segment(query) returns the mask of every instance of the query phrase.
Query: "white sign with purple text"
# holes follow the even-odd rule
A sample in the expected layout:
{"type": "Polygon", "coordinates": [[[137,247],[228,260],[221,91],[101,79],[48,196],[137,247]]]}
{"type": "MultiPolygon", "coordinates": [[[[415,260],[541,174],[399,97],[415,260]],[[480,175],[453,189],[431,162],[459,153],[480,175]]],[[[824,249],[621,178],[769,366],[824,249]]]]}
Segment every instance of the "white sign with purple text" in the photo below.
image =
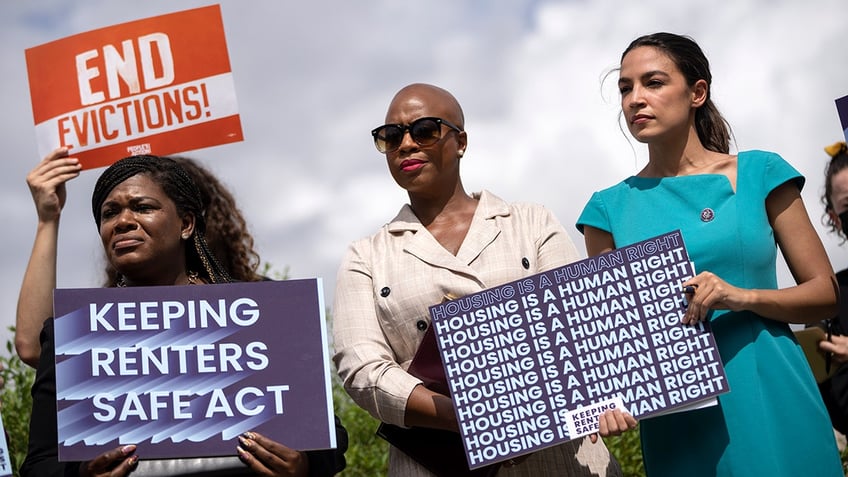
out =
{"type": "Polygon", "coordinates": [[[57,289],[54,294],[59,458],[63,461],[86,460],[122,444],[137,444],[145,458],[166,458],[234,455],[238,435],[252,429],[288,446],[302,450],[335,448],[336,443],[321,279],[308,279],[208,285],[82,289],[57,289]]]}
{"type": "Polygon", "coordinates": [[[680,284],[695,274],[679,231],[670,233],[431,307],[430,312],[468,459],[472,469],[597,432],[598,415],[608,409],[623,408],[640,419],[711,402],[719,394],[729,391],[724,371],[708,322],[689,327],[680,323],[687,301],[680,284]]]}

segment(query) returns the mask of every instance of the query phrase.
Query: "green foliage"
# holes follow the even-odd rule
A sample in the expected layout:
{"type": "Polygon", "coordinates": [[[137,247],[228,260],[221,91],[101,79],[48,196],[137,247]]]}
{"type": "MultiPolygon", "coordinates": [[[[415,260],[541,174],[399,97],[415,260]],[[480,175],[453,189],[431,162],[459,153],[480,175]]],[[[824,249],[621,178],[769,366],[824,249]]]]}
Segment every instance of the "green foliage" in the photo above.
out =
{"type": "MultiPolygon", "coordinates": [[[[388,444],[374,434],[379,422],[355,404],[345,392],[335,376],[333,382],[333,394],[335,410],[348,431],[350,446],[346,453],[347,467],[340,475],[344,477],[368,477],[388,474],[388,444]]],[[[645,473],[641,453],[641,446],[638,428],[620,436],[604,438],[604,441],[612,454],[616,457],[622,467],[623,477],[643,477],[645,473]]],[[[843,453],[843,463],[848,459],[848,453],[843,453]]]]}
{"type": "Polygon", "coordinates": [[[290,274],[290,270],[287,265],[282,271],[275,269],[270,263],[266,262],[262,264],[261,269],[257,272],[262,276],[267,277],[274,280],[280,281],[287,280],[290,274]]]}
{"type": "Polygon", "coordinates": [[[621,466],[624,477],[641,477],[645,475],[644,465],[642,460],[640,436],[638,428],[618,436],[604,438],[604,441],[610,452],[618,461],[621,466]]]}
{"type": "MultiPolygon", "coordinates": [[[[333,376],[333,394],[335,410],[348,431],[349,447],[346,453],[347,467],[340,475],[344,477],[368,477],[387,474],[388,464],[388,443],[374,434],[379,422],[354,403],[343,389],[337,377],[333,376]]],[[[6,382],[0,394],[2,405],[2,418],[9,438],[8,443],[15,476],[19,475],[17,471],[24,459],[28,440],[29,420],[32,404],[30,391],[34,378],[34,370],[22,362],[14,352],[12,340],[6,342],[6,356],[0,356],[0,362],[5,367],[0,373],[6,382]]],[[[638,432],[634,431],[618,437],[604,439],[610,450],[618,459],[624,471],[624,477],[644,476],[638,432]]],[[[843,452],[843,463],[848,459],[848,455],[843,452]]]]}
{"type": "MultiPolygon", "coordinates": [[[[348,431],[349,445],[346,455],[347,467],[340,475],[344,477],[366,477],[387,475],[388,465],[388,443],[376,436],[375,432],[379,422],[355,404],[343,389],[337,377],[333,372],[333,396],[335,411],[348,431]]],[[[6,354],[0,357],[0,363],[4,368],[0,373],[5,383],[0,393],[0,411],[8,438],[8,446],[15,477],[19,476],[18,470],[26,454],[29,430],[29,421],[32,405],[30,390],[35,376],[34,370],[22,362],[15,353],[12,339],[6,342],[6,354]]],[[[624,477],[641,477],[645,475],[638,429],[616,437],[604,438],[606,445],[621,465],[624,477]]],[[[267,276],[273,274],[282,280],[289,274],[287,269],[282,273],[274,273],[267,265],[263,273],[267,276]]],[[[848,449],[841,449],[841,456],[844,468],[848,476],[848,449]]],[[[10,331],[14,332],[14,327],[9,327],[10,331]]]]}
{"type": "Polygon", "coordinates": [[[333,395],[335,410],[348,432],[349,446],[345,454],[347,464],[346,468],[340,475],[344,477],[370,477],[388,474],[388,442],[376,436],[375,432],[378,426],[379,422],[353,402],[343,389],[337,377],[333,378],[333,395]]]}
{"type": "MultiPolygon", "coordinates": [[[[0,373],[4,381],[4,385],[0,394],[0,413],[8,438],[8,448],[15,477],[19,475],[18,471],[26,455],[29,431],[29,419],[32,407],[32,400],[30,392],[35,375],[35,371],[19,359],[13,348],[13,343],[10,339],[6,344],[7,355],[0,357],[0,361],[4,368],[0,373]]],[[[14,332],[14,327],[9,327],[10,331],[14,332]]]]}
{"type": "Polygon", "coordinates": [[[843,473],[848,476],[848,446],[841,448],[840,450],[840,454],[842,465],[843,473]]]}
{"type": "MultiPolygon", "coordinates": [[[[374,434],[379,422],[355,404],[345,392],[335,376],[333,382],[333,393],[335,410],[348,431],[350,446],[346,453],[347,467],[340,475],[344,477],[368,477],[382,475],[387,475],[388,463],[388,444],[374,434]]],[[[645,473],[641,453],[641,446],[638,428],[620,436],[605,438],[604,440],[611,453],[615,456],[621,465],[624,477],[643,477],[645,473]]]]}

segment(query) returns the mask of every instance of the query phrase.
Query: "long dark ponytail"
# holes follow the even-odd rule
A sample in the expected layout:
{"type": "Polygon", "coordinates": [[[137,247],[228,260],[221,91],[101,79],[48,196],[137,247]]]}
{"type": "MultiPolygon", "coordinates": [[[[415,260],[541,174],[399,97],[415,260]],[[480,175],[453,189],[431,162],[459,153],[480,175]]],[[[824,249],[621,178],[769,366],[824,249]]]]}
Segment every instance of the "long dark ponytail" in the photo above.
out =
{"type": "Polygon", "coordinates": [[[706,102],[696,111],[695,122],[697,134],[704,147],[709,150],[722,153],[729,153],[732,134],[728,123],[718,110],[711,98],[711,87],[712,79],[708,59],[695,41],[688,37],[664,32],[659,32],[637,38],[626,48],[622,55],[622,60],[627,53],[638,47],[647,46],[656,48],[668,55],[685,77],[688,85],[692,86],[699,80],[704,79],[708,85],[706,102]]]}

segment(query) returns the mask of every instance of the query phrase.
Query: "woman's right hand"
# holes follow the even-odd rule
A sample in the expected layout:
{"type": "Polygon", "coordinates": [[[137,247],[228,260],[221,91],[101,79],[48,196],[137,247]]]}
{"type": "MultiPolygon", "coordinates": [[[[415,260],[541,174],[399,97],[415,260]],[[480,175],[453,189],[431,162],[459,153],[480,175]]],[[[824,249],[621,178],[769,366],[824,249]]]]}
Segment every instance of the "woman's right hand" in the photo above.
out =
{"type": "Polygon", "coordinates": [[[36,207],[39,220],[43,222],[57,221],[66,201],[66,191],[65,182],[80,175],[81,166],[77,158],[68,157],[69,149],[61,146],[50,153],[29,173],[26,179],[36,207]]]}
{"type": "Polygon", "coordinates": [[[682,287],[690,287],[691,292],[687,292],[688,304],[681,323],[688,325],[695,325],[699,322],[708,321],[710,311],[714,309],[738,311],[750,308],[753,291],[737,287],[731,285],[721,278],[713,273],[705,271],[692,278],[683,282],[682,287]]]}
{"type": "Polygon", "coordinates": [[[138,457],[135,453],[136,445],[132,444],[116,448],[99,455],[94,459],[80,464],[80,477],[124,477],[129,475],[136,468],[138,461],[138,457]]]}
{"type": "MultiPolygon", "coordinates": [[[[613,409],[606,411],[599,416],[599,434],[604,437],[621,435],[623,432],[634,429],[637,425],[636,419],[629,413],[620,409],[613,409]]],[[[597,441],[597,433],[590,436],[593,443],[597,441]]]]}
{"type": "Polygon", "coordinates": [[[841,365],[848,362],[848,336],[835,335],[829,340],[823,340],[819,342],[819,347],[823,352],[832,354],[834,363],[838,365],[841,365]]]}

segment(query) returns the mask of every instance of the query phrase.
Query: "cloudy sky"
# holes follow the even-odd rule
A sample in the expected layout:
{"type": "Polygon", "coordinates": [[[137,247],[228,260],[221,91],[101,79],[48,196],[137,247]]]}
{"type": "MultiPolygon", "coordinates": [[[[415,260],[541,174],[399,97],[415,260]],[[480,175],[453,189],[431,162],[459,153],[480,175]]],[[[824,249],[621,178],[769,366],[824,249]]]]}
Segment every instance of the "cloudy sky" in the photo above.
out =
{"type": "MultiPolygon", "coordinates": [[[[733,127],[737,148],[776,150],[808,177],[803,196],[836,270],[848,267],[848,250],[821,225],[823,172],[827,157],[821,148],[843,137],[833,100],[848,94],[845,23],[848,7],[846,0],[739,0],[715,3],[648,0],[642,2],[527,0],[430,0],[426,2],[313,0],[304,2],[220,0],[246,141],[187,153],[199,159],[231,187],[247,217],[264,261],[296,278],[323,277],[328,304],[332,301],[336,270],[349,241],[371,233],[391,218],[407,198],[389,176],[382,156],[373,148],[369,130],[382,123],[389,100],[400,87],[412,82],[432,82],[453,92],[465,109],[469,144],[462,171],[468,190],[488,189],[508,200],[539,202],[553,210],[582,251],[584,241],[572,226],[590,194],[638,171],[645,162],[645,150],[622,134],[617,119],[619,108],[614,74],[604,83],[601,78],[616,66],[622,50],[634,37],[659,30],[695,37],[712,62],[714,99],[733,127]]],[[[5,234],[0,275],[1,328],[13,324],[17,294],[35,230],[36,216],[24,178],[38,160],[23,50],[73,34],[114,24],[209,4],[201,1],[139,2],[108,0],[3,1],[0,5],[0,53],[5,64],[2,97],[4,153],[0,179],[5,234]]],[[[59,255],[59,287],[98,287],[103,259],[88,203],[98,171],[88,171],[69,185],[69,200],[62,218],[59,255]]],[[[792,284],[784,266],[780,266],[781,285],[792,284]]]]}

